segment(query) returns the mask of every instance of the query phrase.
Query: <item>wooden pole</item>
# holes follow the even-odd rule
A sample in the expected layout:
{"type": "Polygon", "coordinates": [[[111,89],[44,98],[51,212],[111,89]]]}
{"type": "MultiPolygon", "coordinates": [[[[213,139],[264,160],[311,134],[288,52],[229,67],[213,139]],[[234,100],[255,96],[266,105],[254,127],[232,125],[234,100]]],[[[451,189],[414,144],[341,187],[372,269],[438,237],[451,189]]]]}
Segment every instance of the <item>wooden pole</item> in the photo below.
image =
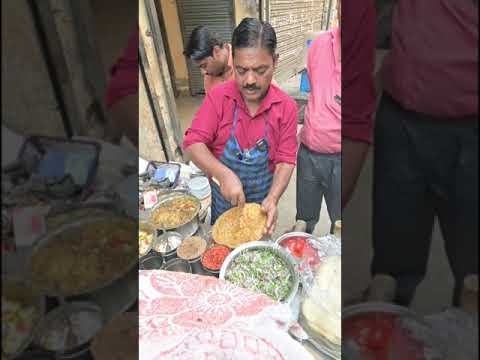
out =
{"type": "Polygon", "coordinates": [[[139,37],[140,45],[140,58],[145,72],[146,84],[152,97],[153,111],[158,120],[168,157],[170,161],[182,161],[182,154],[181,147],[182,135],[180,130],[173,91],[163,41],[160,30],[159,22],[154,0],[139,0],[139,23],[140,33],[139,37]]]}

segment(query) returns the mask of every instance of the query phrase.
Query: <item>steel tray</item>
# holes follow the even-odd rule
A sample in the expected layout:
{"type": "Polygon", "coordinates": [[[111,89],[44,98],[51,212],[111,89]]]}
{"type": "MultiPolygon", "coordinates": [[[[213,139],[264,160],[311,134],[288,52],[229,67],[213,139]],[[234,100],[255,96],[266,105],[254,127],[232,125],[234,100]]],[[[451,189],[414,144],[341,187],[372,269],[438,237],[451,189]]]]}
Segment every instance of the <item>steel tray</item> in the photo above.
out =
{"type": "MultiPolygon", "coordinates": [[[[96,223],[100,221],[107,221],[111,222],[113,217],[115,220],[128,221],[132,222],[133,228],[137,228],[135,220],[127,216],[122,216],[117,213],[112,211],[111,213],[105,212],[105,216],[100,216],[93,218],[81,218],[74,222],[61,225],[45,235],[36,243],[31,252],[27,261],[27,270],[31,277],[32,274],[32,259],[39,250],[48,245],[57,238],[57,236],[66,231],[87,226],[92,223],[96,223]]],[[[117,275],[108,280],[91,287],[74,293],[63,293],[50,289],[44,291],[45,295],[54,297],[63,298],[71,297],[93,293],[106,287],[112,284],[125,276],[135,267],[138,266],[138,256],[133,256],[127,267],[117,273],[117,275]]],[[[131,234],[133,235],[135,240],[135,244],[138,244],[138,230],[131,234]]]]}

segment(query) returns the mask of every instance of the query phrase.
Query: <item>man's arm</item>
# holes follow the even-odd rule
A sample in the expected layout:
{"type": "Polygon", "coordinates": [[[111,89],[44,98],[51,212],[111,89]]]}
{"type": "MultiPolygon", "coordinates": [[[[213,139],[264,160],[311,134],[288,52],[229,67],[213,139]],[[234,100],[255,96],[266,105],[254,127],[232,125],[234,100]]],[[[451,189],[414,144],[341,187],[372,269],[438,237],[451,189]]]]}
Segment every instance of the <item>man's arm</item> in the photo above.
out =
{"type": "Polygon", "coordinates": [[[213,178],[219,182],[220,189],[223,196],[228,201],[234,206],[243,206],[245,203],[245,198],[242,185],[237,175],[232,172],[229,168],[224,165],[213,155],[205,144],[201,143],[196,143],[189,146],[185,151],[186,154],[195,164],[199,168],[210,177],[213,178]]]}
{"type": "Polygon", "coordinates": [[[124,135],[138,148],[139,115],[138,108],[138,94],[134,94],[124,97],[113,104],[109,110],[109,117],[113,123],[111,126],[119,128],[124,135]]]}
{"type": "Polygon", "coordinates": [[[369,147],[368,143],[358,141],[354,141],[347,138],[344,138],[342,142],[342,194],[342,208],[344,208],[350,199],[354,191],[356,184],[361,172],[369,147]]]}
{"type": "Polygon", "coordinates": [[[196,114],[189,129],[186,131],[183,144],[184,152],[187,158],[191,159],[200,169],[215,180],[219,186],[222,196],[234,206],[243,206],[245,202],[245,198],[241,182],[237,175],[227,167],[220,162],[211,151],[209,147],[214,141],[220,119],[219,110],[215,104],[214,99],[216,97],[214,88],[205,98],[200,108],[196,114]]]}
{"type": "Polygon", "coordinates": [[[376,103],[376,95],[374,77],[376,30],[375,10],[372,1],[365,2],[354,2],[355,6],[346,7],[343,11],[342,32],[342,208],[348,203],[353,192],[362,168],[372,137],[373,119],[376,103]]]}
{"type": "Polygon", "coordinates": [[[295,167],[294,165],[286,163],[278,163],[276,167],[273,179],[272,186],[269,193],[263,202],[262,205],[263,210],[267,213],[267,223],[264,232],[269,235],[272,235],[275,228],[276,222],[278,215],[277,205],[280,199],[288,185],[295,167]]]}

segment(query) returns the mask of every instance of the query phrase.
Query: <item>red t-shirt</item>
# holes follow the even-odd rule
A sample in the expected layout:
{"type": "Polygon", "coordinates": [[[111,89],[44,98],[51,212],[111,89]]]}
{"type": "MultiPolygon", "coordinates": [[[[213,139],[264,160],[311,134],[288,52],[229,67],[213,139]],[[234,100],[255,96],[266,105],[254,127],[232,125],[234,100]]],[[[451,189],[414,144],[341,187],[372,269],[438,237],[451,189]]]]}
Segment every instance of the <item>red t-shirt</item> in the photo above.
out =
{"type": "Polygon", "coordinates": [[[229,138],[233,124],[233,119],[235,103],[238,107],[238,121],[235,135],[242,149],[247,149],[252,147],[264,136],[265,124],[268,124],[269,161],[270,169],[273,173],[277,163],[287,163],[295,165],[298,145],[297,140],[297,106],[294,100],[276,86],[271,85],[255,116],[251,116],[234,80],[230,80],[213,88],[206,96],[200,108],[194,117],[191,127],[186,131],[183,146],[184,150],[194,143],[204,143],[216,157],[220,158],[223,153],[225,144],[229,138]]]}
{"type": "Polygon", "coordinates": [[[138,94],[139,84],[138,85],[139,57],[139,32],[138,27],[130,37],[128,45],[123,54],[117,61],[111,70],[111,77],[107,86],[106,97],[105,101],[108,108],[123,98],[130,95],[138,94]]]}

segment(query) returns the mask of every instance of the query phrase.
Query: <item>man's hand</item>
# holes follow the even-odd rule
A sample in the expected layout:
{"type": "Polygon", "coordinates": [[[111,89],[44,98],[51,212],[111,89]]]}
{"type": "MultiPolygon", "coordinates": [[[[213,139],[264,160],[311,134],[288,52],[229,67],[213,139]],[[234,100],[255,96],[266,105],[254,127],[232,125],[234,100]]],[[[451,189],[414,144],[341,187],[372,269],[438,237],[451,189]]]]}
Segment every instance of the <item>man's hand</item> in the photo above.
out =
{"type": "Polygon", "coordinates": [[[228,170],[219,180],[220,184],[220,188],[222,196],[234,206],[243,207],[245,203],[245,197],[242,184],[240,180],[237,175],[230,170],[228,170]]]}
{"type": "Polygon", "coordinates": [[[127,96],[117,101],[109,110],[110,121],[108,127],[109,137],[115,138],[117,137],[119,141],[122,134],[125,134],[132,143],[134,145],[138,148],[139,129],[138,114],[138,94],[127,96]]]}
{"type": "Polygon", "coordinates": [[[359,177],[369,149],[369,144],[363,142],[351,140],[347,138],[344,138],[342,144],[342,209],[347,205],[354,191],[357,181],[359,177]]]}
{"type": "Polygon", "coordinates": [[[205,144],[201,143],[196,143],[189,146],[185,151],[185,156],[190,159],[219,186],[222,196],[234,206],[238,206],[242,207],[245,203],[245,197],[241,181],[235,173],[223,164],[213,155],[205,144]]]}
{"type": "Polygon", "coordinates": [[[264,230],[264,235],[272,236],[273,232],[274,232],[278,216],[277,204],[276,200],[269,196],[268,195],[262,203],[262,209],[267,215],[267,219],[266,226],[264,230]]]}

